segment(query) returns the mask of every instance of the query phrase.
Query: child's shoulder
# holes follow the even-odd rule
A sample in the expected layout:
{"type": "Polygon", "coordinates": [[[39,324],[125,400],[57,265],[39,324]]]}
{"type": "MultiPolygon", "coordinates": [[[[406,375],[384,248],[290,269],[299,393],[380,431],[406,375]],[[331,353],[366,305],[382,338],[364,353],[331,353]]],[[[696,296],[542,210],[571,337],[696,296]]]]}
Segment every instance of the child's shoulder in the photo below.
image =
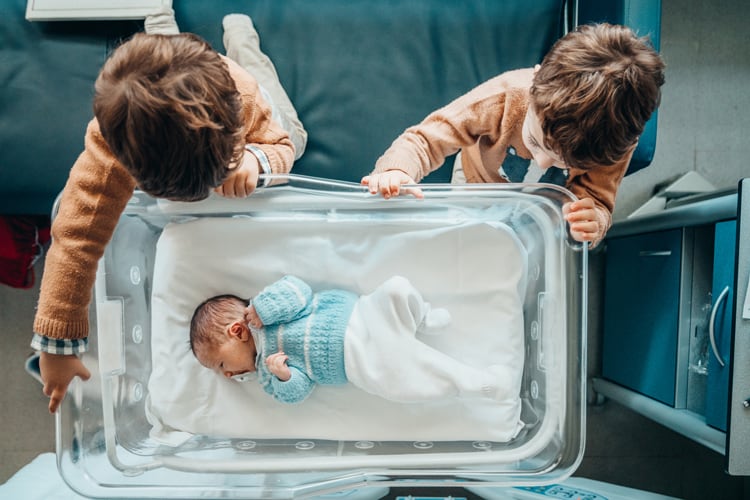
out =
{"type": "Polygon", "coordinates": [[[499,90],[524,89],[529,89],[532,83],[534,73],[533,68],[524,68],[504,72],[488,80],[477,88],[486,87],[493,89],[497,92],[499,90]]]}
{"type": "Polygon", "coordinates": [[[532,83],[534,73],[532,68],[525,68],[505,72],[489,79],[475,87],[459,100],[465,103],[494,102],[502,96],[506,96],[511,95],[523,100],[527,99],[528,93],[532,83]]]}
{"type": "Polygon", "coordinates": [[[248,95],[253,96],[257,93],[257,81],[254,76],[250,74],[247,70],[231,59],[223,55],[219,54],[222,59],[227,65],[231,77],[235,82],[237,88],[241,95],[246,96],[248,95]]]}

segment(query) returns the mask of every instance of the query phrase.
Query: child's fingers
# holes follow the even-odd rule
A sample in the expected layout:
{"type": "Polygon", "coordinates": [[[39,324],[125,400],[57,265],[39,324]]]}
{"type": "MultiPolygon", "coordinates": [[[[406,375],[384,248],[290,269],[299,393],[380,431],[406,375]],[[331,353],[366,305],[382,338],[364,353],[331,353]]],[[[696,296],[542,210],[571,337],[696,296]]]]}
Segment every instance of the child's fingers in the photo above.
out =
{"type": "Polygon", "coordinates": [[[380,193],[385,199],[389,199],[400,194],[401,186],[401,180],[399,176],[391,173],[387,173],[381,176],[380,187],[380,193]]]}
{"type": "Polygon", "coordinates": [[[371,176],[367,176],[363,177],[361,181],[361,185],[367,186],[370,194],[375,195],[381,192],[381,187],[383,178],[382,175],[375,175],[371,176]]]}
{"type": "Polygon", "coordinates": [[[239,175],[237,170],[229,179],[227,179],[223,185],[224,186],[225,196],[228,197],[233,198],[237,196],[237,184],[239,175]]]}
{"type": "Polygon", "coordinates": [[[591,242],[596,240],[597,238],[595,234],[581,232],[571,231],[571,235],[574,240],[580,242],[591,242]]]}
{"type": "Polygon", "coordinates": [[[230,198],[234,197],[234,188],[232,183],[227,181],[216,189],[217,193],[224,197],[230,198]]]}
{"type": "Polygon", "coordinates": [[[373,195],[381,193],[382,176],[378,175],[373,176],[368,176],[365,183],[363,178],[363,183],[368,186],[369,193],[373,195]]]}
{"type": "Polygon", "coordinates": [[[565,215],[565,220],[570,223],[588,221],[596,221],[596,212],[593,210],[585,209],[578,211],[571,211],[565,215]]]}
{"type": "Polygon", "coordinates": [[[80,377],[83,381],[86,381],[90,379],[91,375],[90,371],[82,364],[81,364],[80,368],[76,371],[76,375],[80,377]]]}
{"type": "Polygon", "coordinates": [[[378,174],[363,177],[360,181],[361,185],[367,186],[370,193],[374,195],[379,194],[385,199],[403,194],[410,194],[418,198],[424,198],[421,189],[417,188],[404,188],[404,184],[413,184],[414,182],[410,177],[403,172],[394,170],[378,174]]]}
{"type": "Polygon", "coordinates": [[[599,239],[599,227],[596,222],[588,221],[590,222],[575,223],[570,225],[570,232],[574,240],[582,242],[589,241],[594,241],[599,239]]]}
{"type": "Polygon", "coordinates": [[[571,213],[581,211],[592,210],[596,207],[593,199],[589,198],[584,198],[582,199],[565,203],[562,208],[563,214],[567,216],[567,215],[571,213]]]}
{"type": "Polygon", "coordinates": [[[57,409],[58,409],[64,398],[66,391],[65,389],[56,388],[51,391],[49,395],[50,399],[48,407],[50,413],[55,413],[57,409]]]}
{"type": "Polygon", "coordinates": [[[388,199],[392,196],[397,196],[399,191],[399,184],[392,184],[389,179],[380,176],[374,191],[371,183],[370,188],[370,192],[374,194],[380,194],[384,199],[388,199]]]}
{"type": "Polygon", "coordinates": [[[599,228],[598,224],[594,221],[588,221],[584,222],[579,222],[571,224],[570,227],[571,231],[582,233],[590,233],[594,234],[598,233],[599,228]]]}
{"type": "Polygon", "coordinates": [[[405,187],[401,189],[404,194],[411,195],[418,199],[424,199],[424,195],[421,189],[417,187],[405,187]]]}

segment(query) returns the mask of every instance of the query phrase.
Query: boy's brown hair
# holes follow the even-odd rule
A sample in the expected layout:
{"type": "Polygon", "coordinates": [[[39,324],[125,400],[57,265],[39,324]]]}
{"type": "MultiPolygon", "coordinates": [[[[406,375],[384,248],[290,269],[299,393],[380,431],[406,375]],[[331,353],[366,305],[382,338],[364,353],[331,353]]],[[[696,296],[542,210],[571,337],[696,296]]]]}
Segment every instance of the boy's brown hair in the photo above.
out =
{"type": "Polygon", "coordinates": [[[118,160],[126,167],[142,190],[154,196],[183,201],[195,201],[207,197],[211,189],[221,184],[229,173],[228,166],[239,159],[242,152],[243,119],[240,96],[226,64],[207,42],[194,34],[154,35],[139,33],[117,48],[103,65],[95,85],[94,110],[103,137],[118,160]]]}
{"type": "Polygon", "coordinates": [[[220,345],[225,337],[221,334],[229,318],[235,317],[240,321],[244,321],[244,310],[247,305],[248,301],[231,294],[225,294],[209,298],[197,306],[191,319],[190,326],[190,346],[193,353],[197,358],[198,351],[220,345]]]}
{"type": "Polygon", "coordinates": [[[660,101],[660,88],[664,82],[664,63],[645,37],[641,39],[628,27],[603,23],[580,26],[557,41],[543,60],[532,81],[530,104],[541,122],[544,146],[559,155],[568,166],[584,169],[613,164],[621,160],[636,143],[648,120],[660,101]]]}

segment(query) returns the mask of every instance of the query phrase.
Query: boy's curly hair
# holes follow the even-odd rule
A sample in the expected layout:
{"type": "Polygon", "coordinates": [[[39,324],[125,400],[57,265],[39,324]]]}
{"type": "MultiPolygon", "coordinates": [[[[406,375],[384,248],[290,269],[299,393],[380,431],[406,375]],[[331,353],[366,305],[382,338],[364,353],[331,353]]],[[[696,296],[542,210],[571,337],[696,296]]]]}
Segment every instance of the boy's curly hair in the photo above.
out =
{"type": "Polygon", "coordinates": [[[191,352],[197,357],[198,351],[220,345],[224,339],[222,331],[229,318],[235,318],[242,322],[244,317],[244,310],[247,305],[248,301],[231,294],[225,294],[209,298],[197,306],[191,319],[189,336],[191,352]]]}
{"type": "Polygon", "coordinates": [[[183,201],[206,199],[211,189],[221,184],[229,173],[228,165],[237,161],[242,153],[243,118],[240,96],[226,64],[207,42],[194,34],[156,35],[138,33],[117,48],[104,64],[95,83],[94,112],[103,137],[118,160],[126,167],[142,190],[154,196],[183,201]]]}
{"type": "Polygon", "coordinates": [[[545,147],[561,156],[567,165],[584,169],[604,165],[611,165],[622,159],[638,140],[648,120],[660,102],[660,88],[664,82],[664,62],[645,37],[640,39],[630,28],[603,23],[580,26],[557,41],[543,60],[534,78],[530,93],[530,105],[540,120],[545,147]]]}

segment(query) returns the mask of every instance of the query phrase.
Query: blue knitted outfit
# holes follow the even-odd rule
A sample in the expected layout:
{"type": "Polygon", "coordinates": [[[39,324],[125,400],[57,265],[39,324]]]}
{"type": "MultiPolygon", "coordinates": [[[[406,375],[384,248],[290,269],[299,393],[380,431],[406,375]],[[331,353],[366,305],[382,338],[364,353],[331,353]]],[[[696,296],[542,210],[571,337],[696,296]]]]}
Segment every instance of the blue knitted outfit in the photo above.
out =
{"type": "Polygon", "coordinates": [[[347,383],[344,359],[344,338],[353,308],[359,296],[346,290],[328,290],[313,294],[309,285],[295,276],[286,276],[267,287],[251,301],[264,326],[259,330],[253,329],[257,352],[256,365],[258,379],[265,391],[281,402],[292,403],[303,401],[311,392],[315,384],[331,385],[347,383]],[[291,372],[291,378],[285,382],[280,380],[268,370],[265,360],[269,355],[283,350],[288,357],[287,364],[291,372]]]}

